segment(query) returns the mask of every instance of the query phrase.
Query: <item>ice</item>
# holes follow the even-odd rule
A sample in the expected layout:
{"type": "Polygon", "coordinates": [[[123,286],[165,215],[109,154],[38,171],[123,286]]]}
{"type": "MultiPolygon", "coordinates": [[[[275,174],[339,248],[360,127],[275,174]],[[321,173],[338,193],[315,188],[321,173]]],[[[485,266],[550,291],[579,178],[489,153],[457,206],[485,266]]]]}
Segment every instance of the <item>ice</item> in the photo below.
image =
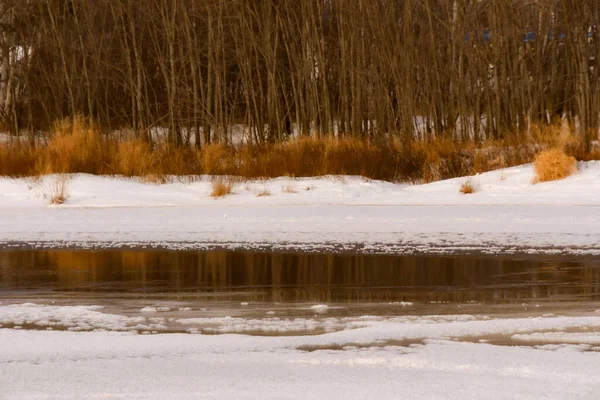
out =
{"type": "Polygon", "coordinates": [[[102,306],[62,306],[40,305],[26,303],[14,305],[0,306],[0,323],[6,326],[10,325],[17,326],[31,325],[40,329],[48,327],[68,329],[74,331],[85,331],[97,329],[105,329],[115,331],[120,331],[144,329],[156,329],[161,330],[165,328],[163,324],[150,322],[144,317],[130,317],[102,312],[102,306]]]}
{"type": "MultiPolygon", "coordinates": [[[[292,333],[301,334],[306,332],[321,331],[328,332],[350,328],[354,326],[355,322],[341,319],[330,319],[320,320],[305,318],[284,318],[270,317],[261,319],[229,317],[223,318],[189,318],[176,320],[177,323],[184,325],[193,325],[197,327],[201,327],[203,331],[211,333],[278,333],[283,334],[292,333]]],[[[359,326],[365,326],[364,323],[359,326]]]]}
{"type": "Polygon", "coordinates": [[[407,302],[401,301],[403,302],[393,302],[388,304],[402,307],[409,307],[413,305],[413,302],[407,302]]]}
{"type": "MultiPolygon", "coordinates": [[[[600,365],[600,353],[594,352],[591,344],[564,344],[573,331],[582,327],[600,327],[600,317],[570,317],[507,319],[485,319],[481,316],[409,316],[390,318],[366,316],[353,319],[335,319],[337,324],[346,323],[345,330],[309,336],[196,335],[200,330],[191,327],[188,334],[150,334],[138,335],[122,332],[71,332],[0,329],[0,379],[3,399],[44,398],[67,398],[188,399],[203,398],[236,399],[334,399],[338,398],[417,399],[490,399],[505,398],[588,399],[597,397],[600,385],[597,375],[600,365]],[[486,334],[543,334],[549,330],[561,330],[563,342],[543,344],[535,347],[493,345],[485,342],[473,343],[449,340],[442,337],[475,337],[486,334]],[[406,346],[395,344],[407,338],[426,338],[406,346]],[[360,324],[352,328],[352,321],[360,324]]],[[[267,327],[277,325],[276,319],[252,320],[225,318],[212,321],[216,324],[241,324],[267,327]]],[[[301,323],[293,320],[280,320],[280,326],[301,323]]],[[[591,341],[591,333],[583,338],[591,341]]]]}
{"type": "Polygon", "coordinates": [[[323,304],[318,304],[320,305],[314,305],[310,307],[310,309],[317,313],[325,313],[327,312],[329,308],[328,306],[323,304]]]}
{"type": "Polygon", "coordinates": [[[511,337],[514,341],[525,343],[549,343],[572,344],[581,344],[600,345],[600,331],[595,332],[539,332],[528,334],[516,334],[511,337]]]}

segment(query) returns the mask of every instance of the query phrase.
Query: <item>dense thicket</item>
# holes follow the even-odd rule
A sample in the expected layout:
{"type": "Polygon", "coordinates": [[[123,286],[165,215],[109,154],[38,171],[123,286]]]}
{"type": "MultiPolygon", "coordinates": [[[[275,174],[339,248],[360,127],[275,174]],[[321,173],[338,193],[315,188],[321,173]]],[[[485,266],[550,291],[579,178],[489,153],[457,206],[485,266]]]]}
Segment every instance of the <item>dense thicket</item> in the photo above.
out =
{"type": "Polygon", "coordinates": [[[323,135],[338,134],[377,139],[389,134],[408,141],[444,135],[460,142],[525,134],[530,123],[547,124],[557,117],[569,117],[587,143],[597,136],[600,106],[600,82],[595,62],[600,56],[600,2],[596,0],[0,0],[0,117],[13,131],[46,129],[53,120],[78,115],[90,116],[107,128],[129,127],[143,136],[156,126],[165,128],[172,144],[226,142],[241,128],[248,143],[284,141],[292,132],[323,135]]]}

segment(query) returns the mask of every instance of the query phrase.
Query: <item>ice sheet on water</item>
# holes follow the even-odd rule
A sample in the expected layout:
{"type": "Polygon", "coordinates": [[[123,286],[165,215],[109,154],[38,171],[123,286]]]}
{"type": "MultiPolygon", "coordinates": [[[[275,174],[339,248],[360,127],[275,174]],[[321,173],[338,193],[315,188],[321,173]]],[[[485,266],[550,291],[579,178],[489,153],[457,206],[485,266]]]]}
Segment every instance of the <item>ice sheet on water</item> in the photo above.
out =
{"type": "Polygon", "coordinates": [[[330,332],[353,328],[366,325],[347,319],[329,318],[320,320],[309,318],[285,318],[269,317],[261,319],[257,319],[233,317],[225,317],[221,318],[189,318],[176,320],[177,323],[184,325],[194,325],[196,330],[200,329],[205,332],[214,333],[275,333],[284,334],[289,333],[326,332],[330,332]]]}
{"type": "Polygon", "coordinates": [[[145,317],[131,317],[101,312],[102,306],[63,306],[41,305],[30,303],[13,305],[0,306],[0,323],[4,325],[21,326],[32,326],[40,328],[52,327],[78,331],[87,331],[97,329],[104,329],[114,331],[147,330],[151,329],[158,330],[166,329],[163,324],[149,322],[145,317]]]}
{"type": "Polygon", "coordinates": [[[600,331],[592,332],[536,332],[528,334],[516,334],[511,337],[512,340],[525,343],[530,343],[569,344],[577,344],[600,345],[600,331]]]}

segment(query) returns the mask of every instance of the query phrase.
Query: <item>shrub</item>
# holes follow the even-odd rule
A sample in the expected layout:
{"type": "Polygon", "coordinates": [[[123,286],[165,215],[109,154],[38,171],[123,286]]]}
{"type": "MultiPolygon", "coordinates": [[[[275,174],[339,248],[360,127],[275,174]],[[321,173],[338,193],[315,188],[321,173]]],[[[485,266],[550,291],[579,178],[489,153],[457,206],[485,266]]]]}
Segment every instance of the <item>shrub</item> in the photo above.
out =
{"type": "Polygon", "coordinates": [[[199,155],[201,167],[204,174],[211,175],[216,175],[235,174],[235,154],[232,148],[222,144],[212,144],[204,146],[203,150],[199,155]]]}
{"type": "Polygon", "coordinates": [[[575,158],[566,154],[564,151],[555,148],[541,152],[535,157],[534,164],[534,170],[535,174],[534,183],[551,181],[563,179],[577,171],[576,162],[575,158]]]}
{"type": "Polygon", "coordinates": [[[51,205],[60,205],[65,203],[68,197],[67,188],[67,184],[69,180],[68,175],[64,174],[60,174],[53,177],[48,188],[47,196],[49,199],[51,205]]]}
{"type": "Polygon", "coordinates": [[[285,193],[292,194],[297,193],[297,191],[294,186],[295,185],[289,184],[286,185],[282,187],[282,192],[285,193]]]}
{"type": "Polygon", "coordinates": [[[153,166],[153,156],[151,147],[146,141],[139,139],[129,139],[118,143],[114,164],[114,170],[120,174],[126,176],[142,176],[150,174],[153,166]]]}
{"type": "Polygon", "coordinates": [[[32,175],[36,165],[38,154],[32,146],[17,142],[19,143],[0,143],[0,176],[22,177],[32,175]]]}
{"type": "Polygon", "coordinates": [[[52,136],[45,150],[45,159],[38,160],[38,173],[69,173],[80,172],[96,174],[101,174],[107,164],[103,152],[107,148],[103,144],[98,127],[92,121],[80,116],[59,121],[54,124],[52,136]]]}
{"type": "Polygon", "coordinates": [[[460,190],[459,188],[460,193],[465,194],[472,194],[478,191],[478,189],[477,185],[473,182],[471,178],[467,178],[461,185],[460,190]]]}
{"type": "Polygon", "coordinates": [[[232,193],[233,186],[232,182],[229,181],[223,178],[219,178],[212,181],[212,191],[210,196],[215,198],[222,197],[228,195],[232,193]]]}
{"type": "Polygon", "coordinates": [[[265,188],[257,193],[257,197],[261,197],[270,196],[271,194],[271,192],[267,189],[265,188]]]}

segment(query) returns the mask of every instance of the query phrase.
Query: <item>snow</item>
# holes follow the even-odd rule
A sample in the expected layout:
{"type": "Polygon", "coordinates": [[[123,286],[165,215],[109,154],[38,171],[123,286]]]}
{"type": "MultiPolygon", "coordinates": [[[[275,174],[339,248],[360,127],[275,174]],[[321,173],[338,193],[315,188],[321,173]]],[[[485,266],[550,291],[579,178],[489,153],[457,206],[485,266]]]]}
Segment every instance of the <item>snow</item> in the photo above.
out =
{"type": "Polygon", "coordinates": [[[115,247],[140,246],[176,249],[201,249],[214,247],[322,251],[358,250],[365,252],[394,252],[398,253],[475,251],[490,253],[502,252],[600,254],[600,162],[579,163],[580,172],[562,181],[532,184],[533,173],[531,164],[470,177],[482,190],[472,195],[460,195],[459,188],[466,177],[422,185],[397,184],[368,180],[360,177],[286,178],[235,183],[233,195],[218,199],[210,197],[211,188],[210,177],[188,178],[189,182],[174,181],[164,185],[156,185],[125,178],[73,175],[67,184],[69,197],[64,205],[49,206],[44,187],[50,187],[54,176],[38,180],[0,178],[0,241],[6,247],[27,245],[43,247],[115,247]],[[265,189],[271,192],[270,196],[256,196],[265,189]],[[288,193],[287,186],[293,187],[297,193],[288,193]]]}
{"type": "MultiPolygon", "coordinates": [[[[133,323],[95,306],[59,306],[23,304],[0,307],[0,318],[11,324],[18,319],[29,319],[28,324],[43,320],[67,322],[74,320],[73,315],[84,315],[75,323],[109,327],[109,331],[74,332],[0,328],[0,378],[3,399],[64,398],[190,399],[196,398],[245,399],[325,399],[338,398],[485,399],[514,398],[583,399],[594,398],[600,389],[597,372],[600,367],[600,317],[593,313],[589,316],[568,316],[537,318],[493,318],[483,315],[405,316],[389,317],[371,316],[336,318],[279,319],[275,318],[202,318],[178,320],[182,326],[211,326],[216,329],[209,336],[190,328],[191,334],[154,334],[140,335],[119,331],[133,323]],[[334,330],[320,330],[311,335],[293,335],[299,326],[335,326],[334,330]],[[500,334],[514,345],[504,346],[486,342],[500,334]],[[260,331],[261,335],[219,334],[215,333],[260,331]]],[[[142,323],[149,322],[142,316],[142,323]]]]}
{"type": "Polygon", "coordinates": [[[396,305],[402,307],[409,307],[413,306],[413,302],[407,302],[401,301],[403,302],[393,302],[388,304],[392,305],[396,305]]]}
{"type": "Polygon", "coordinates": [[[320,305],[314,305],[310,307],[310,309],[317,313],[325,313],[327,312],[329,308],[328,306],[323,304],[318,304],[320,305]]]}
{"type": "MultiPolygon", "coordinates": [[[[564,316],[546,312],[540,317],[497,318],[486,315],[403,315],[417,308],[410,302],[393,303],[396,316],[346,316],[333,304],[301,304],[297,318],[266,309],[252,315],[255,303],[236,303],[237,316],[206,316],[206,309],[143,302],[121,315],[97,305],[0,304],[0,398],[5,399],[57,398],[198,399],[330,399],[334,398],[487,399],[507,398],[594,399],[600,389],[600,310],[564,316]]],[[[600,254],[600,162],[579,163],[580,172],[564,180],[533,185],[531,164],[470,177],[481,190],[470,196],[458,192],[466,177],[423,185],[396,184],[367,180],[360,177],[284,178],[236,183],[233,194],[221,199],[210,198],[211,177],[202,177],[160,185],[147,184],[134,179],[73,174],[68,181],[68,201],[62,206],[48,206],[47,192],[54,179],[0,179],[0,243],[10,246],[108,247],[139,246],[179,249],[213,247],[294,249],[308,251],[336,251],[351,249],[367,252],[452,252],[459,251],[600,254]],[[263,189],[272,195],[257,197],[263,189]]]]}
{"type": "Polygon", "coordinates": [[[164,325],[157,323],[149,323],[144,317],[130,317],[113,314],[108,314],[101,312],[102,306],[62,306],[40,305],[26,303],[4,306],[0,306],[0,324],[7,326],[11,324],[15,326],[32,325],[40,328],[44,327],[59,327],[74,331],[101,329],[117,331],[142,330],[151,330],[164,329],[164,325]]]}

